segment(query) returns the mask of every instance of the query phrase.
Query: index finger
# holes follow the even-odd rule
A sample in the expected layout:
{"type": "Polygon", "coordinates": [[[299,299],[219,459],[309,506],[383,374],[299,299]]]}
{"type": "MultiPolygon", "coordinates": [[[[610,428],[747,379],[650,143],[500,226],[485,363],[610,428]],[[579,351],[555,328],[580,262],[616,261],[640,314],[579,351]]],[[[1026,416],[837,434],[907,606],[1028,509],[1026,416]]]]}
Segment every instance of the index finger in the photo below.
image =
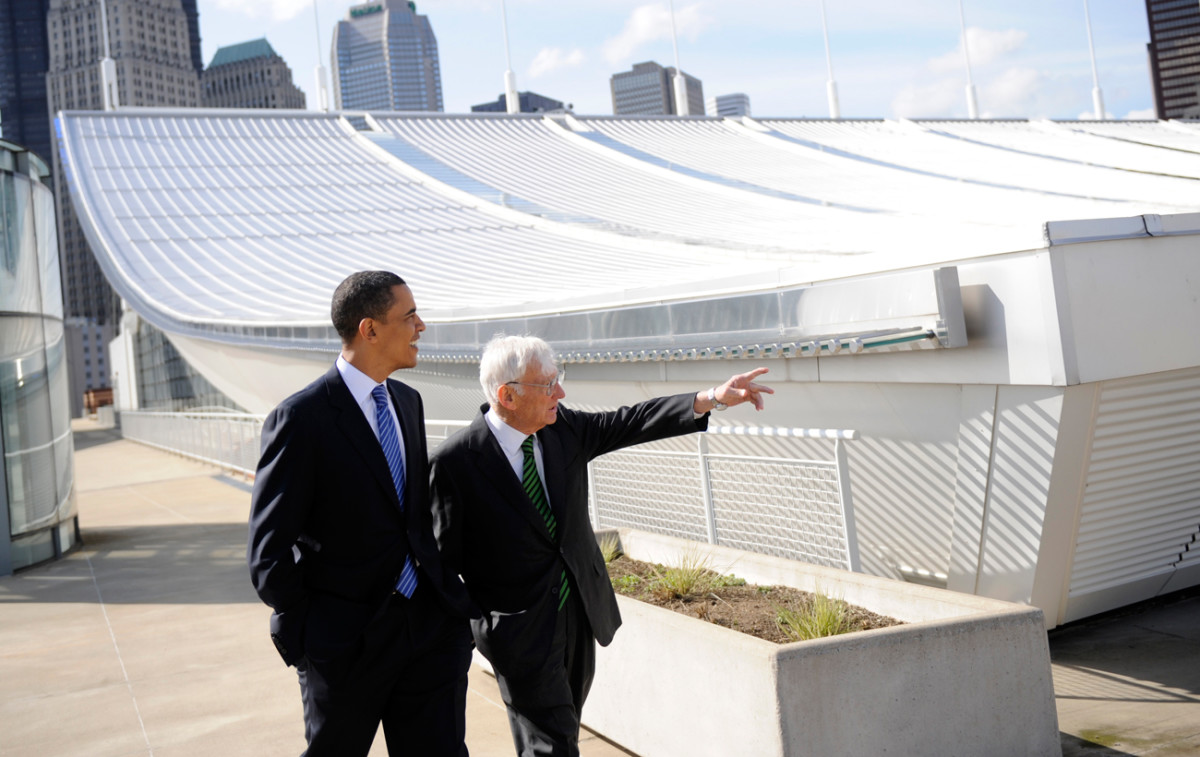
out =
{"type": "Polygon", "coordinates": [[[765,367],[758,367],[746,373],[742,374],[742,376],[751,381],[759,376],[769,372],[769,368],[765,367]]]}

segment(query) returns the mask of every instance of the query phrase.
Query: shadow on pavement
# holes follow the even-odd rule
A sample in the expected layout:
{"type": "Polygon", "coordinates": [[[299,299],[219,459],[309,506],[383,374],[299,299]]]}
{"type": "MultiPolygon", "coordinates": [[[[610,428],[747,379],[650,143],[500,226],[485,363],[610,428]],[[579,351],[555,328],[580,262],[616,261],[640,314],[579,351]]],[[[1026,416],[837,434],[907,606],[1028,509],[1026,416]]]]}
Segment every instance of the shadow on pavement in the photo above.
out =
{"type": "Polygon", "coordinates": [[[78,430],[73,432],[74,447],[77,452],[92,447],[120,440],[123,438],[119,427],[92,429],[82,431],[78,430]]]}
{"type": "Polygon", "coordinates": [[[1062,733],[1062,743],[1063,757],[1135,757],[1132,753],[1121,751],[1095,743],[1071,734],[1062,733]]]}
{"type": "Polygon", "coordinates": [[[1116,750],[1087,740],[1071,734],[1061,733],[1063,757],[1135,757],[1130,753],[1116,750]]]}
{"type": "Polygon", "coordinates": [[[260,603],[251,585],[245,558],[247,525],[238,523],[218,523],[83,529],[83,548],[65,559],[0,580],[0,606],[15,602],[97,603],[97,586],[106,603],[143,604],[197,604],[260,603]]]}
{"type": "Polygon", "coordinates": [[[1052,630],[1048,636],[1052,662],[1068,675],[1073,668],[1088,674],[1089,684],[1076,688],[1056,685],[1059,697],[1113,701],[1195,703],[1200,698],[1200,642],[1200,587],[1193,587],[1052,630]]]}

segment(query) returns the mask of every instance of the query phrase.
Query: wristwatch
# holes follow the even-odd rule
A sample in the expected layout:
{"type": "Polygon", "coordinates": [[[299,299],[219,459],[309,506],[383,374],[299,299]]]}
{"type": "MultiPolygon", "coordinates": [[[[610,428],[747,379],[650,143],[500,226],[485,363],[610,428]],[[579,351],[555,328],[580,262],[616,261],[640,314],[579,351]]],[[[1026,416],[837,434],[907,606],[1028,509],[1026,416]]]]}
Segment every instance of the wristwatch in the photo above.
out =
{"type": "Polygon", "coordinates": [[[717,411],[723,411],[729,406],[716,399],[716,387],[712,387],[708,390],[707,399],[713,405],[713,409],[717,411]]]}

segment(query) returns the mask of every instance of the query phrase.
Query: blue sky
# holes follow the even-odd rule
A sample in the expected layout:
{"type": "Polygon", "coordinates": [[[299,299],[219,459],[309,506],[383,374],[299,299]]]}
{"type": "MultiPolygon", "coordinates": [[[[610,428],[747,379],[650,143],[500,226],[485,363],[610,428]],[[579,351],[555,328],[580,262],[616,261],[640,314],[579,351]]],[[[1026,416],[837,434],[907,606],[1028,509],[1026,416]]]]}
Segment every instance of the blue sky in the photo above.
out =
{"type": "MultiPolygon", "coordinates": [[[[927,118],[967,116],[965,70],[958,0],[826,0],[833,69],[843,117],[927,118]]],[[[674,0],[682,70],[702,80],[706,97],[735,92],[749,94],[754,116],[825,117],[827,70],[819,0],[674,0]]],[[[645,60],[673,64],[667,0],[507,0],[511,54],[518,87],[573,104],[579,114],[611,114],[610,75],[645,60]]],[[[972,73],[982,117],[1074,118],[1091,116],[1093,79],[1082,0],[963,0],[972,73]]],[[[332,29],[354,3],[331,0],[307,0],[199,0],[203,60],[208,64],[218,47],[264,36],[287,62],[314,108],[314,69],[320,60],[327,68],[332,29]]],[[[467,112],[471,105],[494,100],[502,90],[505,61],[500,0],[417,0],[418,12],[429,18],[438,40],[446,112],[467,112]]],[[[1149,37],[1142,0],[1089,0],[1100,88],[1110,117],[1153,118],[1153,103],[1146,47],[1149,37]]]]}

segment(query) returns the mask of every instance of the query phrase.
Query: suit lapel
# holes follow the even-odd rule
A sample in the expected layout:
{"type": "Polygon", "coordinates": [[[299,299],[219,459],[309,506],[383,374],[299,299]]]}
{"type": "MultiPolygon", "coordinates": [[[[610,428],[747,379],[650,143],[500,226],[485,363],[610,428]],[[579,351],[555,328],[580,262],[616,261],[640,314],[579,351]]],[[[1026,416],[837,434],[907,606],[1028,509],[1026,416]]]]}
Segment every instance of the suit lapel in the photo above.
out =
{"type": "Polygon", "coordinates": [[[359,456],[391,501],[398,507],[399,500],[387,461],[380,445],[362,411],[346,386],[335,365],[325,376],[330,404],[336,412],[336,425],[355,449],[359,456]]]}
{"type": "Polygon", "coordinates": [[[562,448],[558,434],[552,426],[547,426],[537,433],[542,447],[544,476],[550,505],[558,525],[558,531],[564,534],[566,525],[565,521],[571,509],[566,507],[566,474],[562,448]]]}
{"type": "Polygon", "coordinates": [[[412,464],[420,453],[421,447],[419,443],[421,430],[419,426],[416,402],[406,402],[399,394],[389,379],[386,384],[399,418],[405,453],[405,505],[419,501],[417,487],[424,468],[424,464],[412,464]]]}
{"type": "Polygon", "coordinates": [[[543,538],[552,541],[544,520],[525,492],[494,435],[481,413],[473,422],[469,430],[471,437],[470,447],[476,455],[476,466],[491,483],[497,493],[513,510],[527,521],[543,538]]]}

